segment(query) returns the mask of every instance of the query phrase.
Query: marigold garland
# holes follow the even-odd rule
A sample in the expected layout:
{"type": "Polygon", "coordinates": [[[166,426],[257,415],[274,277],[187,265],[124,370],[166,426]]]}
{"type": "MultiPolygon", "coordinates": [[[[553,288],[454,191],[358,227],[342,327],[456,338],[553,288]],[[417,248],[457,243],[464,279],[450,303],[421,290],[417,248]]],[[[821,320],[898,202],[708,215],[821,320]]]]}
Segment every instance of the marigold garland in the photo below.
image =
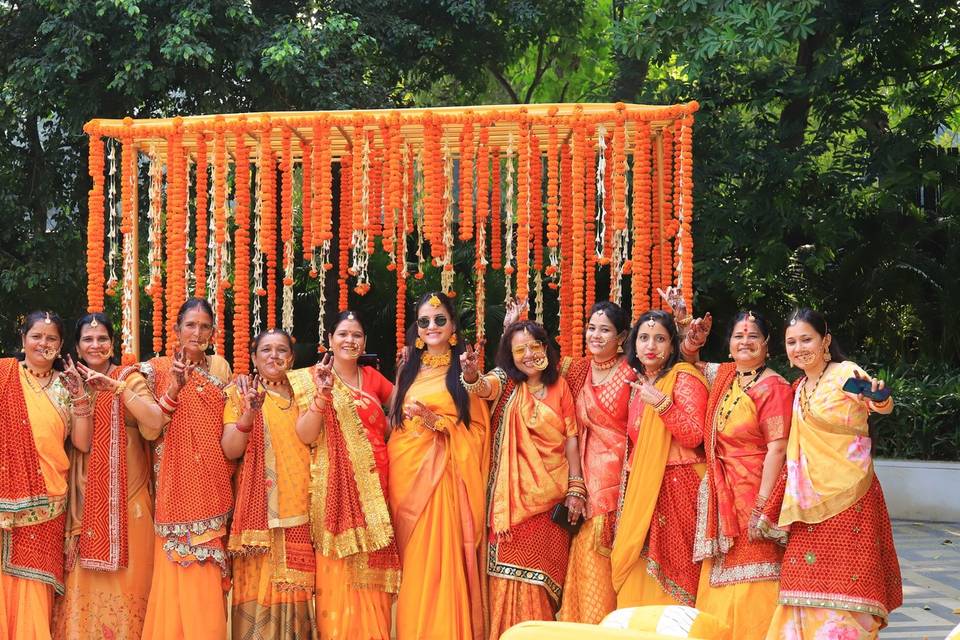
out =
{"type": "Polygon", "coordinates": [[[547,276],[553,276],[557,273],[559,265],[558,255],[559,241],[559,162],[558,133],[556,125],[552,121],[548,131],[547,160],[547,241],[549,265],[546,270],[547,276]]]}
{"type": "Polygon", "coordinates": [[[250,314],[250,257],[251,242],[250,225],[251,221],[250,162],[250,150],[245,141],[246,133],[244,124],[241,120],[233,129],[236,139],[235,188],[235,209],[234,214],[236,226],[235,235],[234,267],[233,342],[233,371],[238,374],[245,374],[249,372],[250,314]]]}
{"type": "MultiPolygon", "coordinates": [[[[301,243],[302,257],[305,264],[310,265],[314,258],[314,250],[315,246],[313,226],[317,208],[314,204],[314,191],[315,187],[313,176],[314,146],[311,142],[303,143],[301,166],[301,216],[302,238],[301,243]]],[[[316,273],[312,273],[310,277],[316,277],[316,273]]]]}
{"type": "Polygon", "coordinates": [[[516,197],[516,293],[517,299],[529,299],[529,285],[531,241],[531,219],[533,194],[531,184],[532,159],[533,155],[531,147],[530,124],[521,108],[521,120],[519,124],[519,132],[517,152],[516,197]]]}
{"type": "Polygon", "coordinates": [[[445,186],[443,167],[443,151],[441,147],[442,128],[435,116],[426,115],[423,130],[423,151],[422,158],[424,165],[424,188],[423,223],[426,240],[430,243],[430,253],[433,258],[440,258],[444,254],[442,221],[444,213],[444,207],[443,198],[445,186]]]}
{"type": "Polygon", "coordinates": [[[650,160],[651,152],[650,127],[648,123],[642,121],[637,123],[634,140],[633,189],[633,208],[632,215],[633,239],[631,287],[632,318],[634,322],[648,307],[650,284],[650,227],[651,183],[650,176],[651,164],[650,160]]]}
{"type": "Polygon", "coordinates": [[[479,145],[477,151],[477,164],[476,168],[477,180],[476,228],[475,267],[476,278],[475,287],[475,308],[476,342],[480,349],[478,364],[480,370],[484,370],[484,351],[483,347],[486,341],[485,322],[485,313],[486,309],[485,298],[486,291],[485,282],[487,266],[486,249],[487,238],[486,231],[486,220],[489,214],[489,203],[488,199],[490,170],[489,128],[482,126],[479,137],[479,145]]]}
{"type": "Polygon", "coordinates": [[[368,200],[366,228],[367,232],[367,253],[372,255],[374,247],[374,238],[382,235],[383,231],[382,219],[383,215],[383,167],[384,161],[382,153],[374,148],[374,137],[371,131],[368,137],[370,147],[368,200]]]}
{"type": "Polygon", "coordinates": [[[226,205],[227,185],[226,187],[228,168],[226,158],[226,149],[223,120],[221,115],[215,123],[214,135],[213,200],[215,231],[214,238],[216,249],[214,279],[216,283],[216,293],[214,306],[216,323],[224,329],[215,333],[216,353],[225,354],[225,316],[226,300],[225,293],[228,285],[226,263],[228,258],[227,254],[226,205]]]}
{"type": "Polygon", "coordinates": [[[662,175],[663,183],[660,222],[660,244],[659,251],[661,284],[664,288],[671,285],[673,268],[672,262],[673,252],[671,240],[673,232],[673,218],[674,214],[673,201],[673,128],[672,123],[663,129],[663,149],[662,156],[664,165],[662,175]]]}
{"type": "Polygon", "coordinates": [[[459,210],[460,214],[459,231],[459,240],[466,241],[473,239],[474,212],[473,201],[473,175],[474,147],[473,134],[472,113],[468,111],[466,115],[468,119],[461,130],[459,156],[459,210]]]}
{"type": "Polygon", "coordinates": [[[501,220],[501,161],[500,150],[497,146],[491,149],[492,160],[490,216],[491,269],[498,270],[503,268],[502,255],[502,242],[503,238],[501,220]]]}
{"type": "Polygon", "coordinates": [[[261,202],[262,206],[260,238],[259,246],[264,258],[266,269],[265,291],[258,292],[261,297],[266,297],[266,327],[277,327],[276,319],[277,297],[277,231],[277,192],[276,175],[278,163],[276,155],[269,147],[269,133],[261,129],[261,143],[260,152],[262,159],[260,163],[261,171],[261,202]]]}
{"type": "Polygon", "coordinates": [[[104,215],[104,142],[96,126],[88,125],[85,129],[89,137],[88,162],[88,170],[92,183],[88,196],[87,251],[87,290],[88,312],[102,311],[104,304],[105,267],[104,260],[105,228],[104,215]]]}
{"type": "Polygon", "coordinates": [[[349,271],[349,260],[353,227],[353,184],[354,170],[352,154],[347,154],[341,158],[340,180],[341,184],[339,205],[338,274],[338,311],[345,311],[348,307],[349,288],[347,282],[349,271]]]}
{"type": "Polygon", "coordinates": [[[586,247],[584,221],[585,217],[584,197],[585,149],[587,142],[586,126],[579,117],[575,117],[573,139],[573,151],[571,168],[572,178],[572,244],[571,303],[571,316],[570,335],[571,355],[578,358],[582,354],[583,342],[585,287],[585,253],[586,247]]]}
{"type": "MultiPolygon", "coordinates": [[[[120,231],[122,239],[122,278],[121,315],[121,344],[122,360],[129,365],[135,358],[133,347],[134,335],[133,318],[134,288],[140,285],[134,281],[133,267],[134,239],[133,230],[137,220],[138,160],[138,153],[131,133],[122,137],[121,188],[121,218],[120,231]]],[[[124,127],[132,130],[132,119],[124,118],[124,127]]]]}
{"type": "MultiPolygon", "coordinates": [[[[280,160],[281,178],[281,246],[283,251],[282,260],[283,275],[281,327],[288,332],[292,332],[293,326],[293,272],[294,254],[293,231],[293,176],[291,135],[288,128],[283,128],[281,135],[281,156],[280,160]]],[[[275,281],[270,281],[270,287],[275,290],[275,281]]],[[[267,324],[272,327],[277,325],[267,324]]]]}
{"type": "Polygon", "coordinates": [[[206,297],[206,278],[208,231],[208,190],[209,186],[208,177],[207,139],[205,134],[200,134],[197,139],[196,182],[196,215],[195,274],[195,295],[199,297],[206,297]]]}
{"type": "Polygon", "coordinates": [[[562,355],[569,356],[573,355],[572,332],[572,319],[575,314],[572,304],[572,273],[573,221],[573,196],[572,151],[569,144],[564,144],[561,150],[560,165],[560,177],[561,205],[560,209],[561,223],[561,252],[559,289],[560,303],[560,328],[559,337],[562,355]]]}
{"type": "Polygon", "coordinates": [[[167,251],[166,270],[167,276],[166,299],[167,354],[171,355],[177,343],[175,329],[177,312],[186,298],[186,240],[185,233],[187,194],[186,155],[182,145],[183,127],[182,118],[176,117],[167,141],[167,251]]]}
{"type": "Polygon", "coordinates": [[[678,174],[681,188],[680,193],[681,197],[678,218],[681,226],[678,231],[679,273],[676,277],[689,312],[693,313],[693,278],[694,252],[692,230],[691,226],[694,209],[693,190],[694,186],[693,175],[692,139],[691,131],[695,120],[691,112],[683,117],[680,132],[680,165],[678,174]]]}

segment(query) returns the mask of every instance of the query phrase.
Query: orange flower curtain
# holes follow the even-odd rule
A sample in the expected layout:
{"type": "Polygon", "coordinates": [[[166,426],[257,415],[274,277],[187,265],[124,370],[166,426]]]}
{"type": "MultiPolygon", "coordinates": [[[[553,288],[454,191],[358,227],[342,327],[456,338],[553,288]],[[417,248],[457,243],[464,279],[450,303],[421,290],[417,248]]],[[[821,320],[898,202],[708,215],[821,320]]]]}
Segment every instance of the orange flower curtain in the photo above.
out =
{"type": "MultiPolygon", "coordinates": [[[[397,343],[404,341],[407,278],[422,279],[427,262],[441,270],[441,281],[453,296],[453,249],[457,241],[473,248],[478,337],[484,337],[485,280],[488,270],[503,271],[508,291],[530,299],[536,318],[542,321],[545,295],[558,296],[561,310],[559,342],[565,355],[581,353],[585,312],[597,298],[630,303],[634,318],[650,307],[662,307],[656,288],[677,284],[692,309],[692,124],[697,102],[664,107],[618,104],[553,105],[224,115],[138,120],[93,120],[87,123],[90,179],[87,270],[88,311],[102,311],[106,295],[118,295],[115,263],[120,263],[123,354],[128,362],[138,357],[139,272],[137,206],[141,170],[149,194],[146,293],[151,299],[152,352],[172,351],[176,310],[190,294],[208,298],[221,328],[233,331],[233,366],[240,373],[248,368],[246,349],[252,331],[278,325],[292,331],[296,272],[320,279],[318,333],[322,350],[327,281],[337,290],[337,306],[342,309],[358,296],[379,295],[369,273],[369,257],[379,250],[387,254],[387,267],[396,279],[397,343]],[[599,270],[609,271],[610,290],[596,290],[599,270]],[[224,328],[229,288],[232,292],[232,326],[224,328]]],[[[213,347],[222,354],[226,346],[221,329],[213,347]]]]}

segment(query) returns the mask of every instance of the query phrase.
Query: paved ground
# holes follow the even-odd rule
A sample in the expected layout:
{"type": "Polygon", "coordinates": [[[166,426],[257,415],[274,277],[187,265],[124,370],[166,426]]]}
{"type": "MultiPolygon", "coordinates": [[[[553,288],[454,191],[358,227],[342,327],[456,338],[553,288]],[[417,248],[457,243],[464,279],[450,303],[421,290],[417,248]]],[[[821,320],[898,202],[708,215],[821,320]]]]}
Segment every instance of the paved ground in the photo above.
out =
{"type": "Polygon", "coordinates": [[[904,585],[904,605],[891,615],[889,625],[880,635],[881,640],[900,640],[913,639],[942,640],[953,627],[960,623],[960,524],[894,521],[894,535],[900,561],[904,585]]]}

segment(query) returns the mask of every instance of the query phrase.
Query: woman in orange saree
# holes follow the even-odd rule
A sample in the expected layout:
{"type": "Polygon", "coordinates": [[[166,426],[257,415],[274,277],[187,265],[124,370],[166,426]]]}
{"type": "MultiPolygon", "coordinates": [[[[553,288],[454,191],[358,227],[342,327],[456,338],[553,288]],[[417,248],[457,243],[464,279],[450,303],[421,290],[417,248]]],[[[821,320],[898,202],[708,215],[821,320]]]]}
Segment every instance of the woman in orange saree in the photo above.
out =
{"type": "MultiPolygon", "coordinates": [[[[742,311],[734,319],[727,333],[727,342],[733,361],[718,365],[701,363],[711,384],[704,438],[708,464],[706,481],[701,485],[694,559],[703,560],[697,608],[728,622],[736,638],[760,638],[765,634],[776,606],[785,532],[761,516],[763,507],[774,491],[782,472],[791,413],[792,389],[782,377],[766,366],[769,327],[763,317],[750,311],[742,311]]],[[[690,331],[681,346],[685,356],[695,361],[707,332],[690,331]]]]}
{"type": "Polygon", "coordinates": [[[234,465],[225,458],[220,442],[223,429],[224,388],[232,376],[229,365],[222,357],[205,353],[214,333],[214,313],[205,299],[189,298],[179,309],[176,328],[180,348],[173,357],[157,357],[140,366],[169,421],[155,447],[156,498],[154,522],[154,566],[143,632],[143,640],[181,640],[185,638],[221,638],[226,636],[226,612],[225,595],[229,582],[225,543],[227,519],[233,507],[232,476],[234,465]]]}
{"type": "Polygon", "coordinates": [[[113,361],[115,333],[108,317],[100,312],[84,315],[77,323],[75,342],[79,359],[77,367],[93,394],[93,432],[86,451],[76,448],[71,449],[70,496],[67,525],[67,575],[65,596],[58,601],[54,617],[54,638],[67,640],[99,639],[105,637],[137,639],[141,636],[152,573],[153,506],[149,488],[150,471],[148,442],[158,438],[164,423],[163,413],[136,366],[119,367],[113,361]]]}
{"type": "Polygon", "coordinates": [[[226,457],[231,460],[242,459],[237,485],[237,498],[232,520],[228,549],[234,557],[231,608],[232,637],[250,640],[287,640],[316,637],[316,624],[313,602],[315,559],[308,526],[308,490],[310,474],[309,447],[298,438],[296,427],[299,410],[286,374],[293,361],[293,341],[284,330],[270,329],[260,333],[251,344],[251,356],[256,374],[252,377],[238,376],[234,384],[227,387],[221,444],[226,457]]]}
{"type": "Polygon", "coordinates": [[[65,367],[58,360],[63,341],[63,323],[52,312],[32,312],[26,316],[20,328],[22,343],[22,363],[13,358],[0,359],[0,640],[49,640],[54,593],[63,594],[63,539],[66,515],[68,457],[63,444],[69,432],[82,442],[88,438],[91,430],[91,406],[76,370],[69,364],[65,367]]]}
{"type": "Polygon", "coordinates": [[[402,577],[397,601],[396,626],[397,640],[480,640],[485,632],[479,563],[483,543],[484,499],[488,461],[488,413],[484,401],[469,396],[460,383],[460,355],[464,349],[452,304],[445,294],[427,293],[415,305],[417,320],[407,331],[406,361],[400,367],[390,418],[393,429],[387,444],[389,463],[389,502],[402,561],[402,577]]]}
{"type": "Polygon", "coordinates": [[[497,368],[481,378],[477,367],[478,354],[469,348],[461,357],[464,387],[472,394],[493,403],[491,426],[493,436],[488,499],[487,566],[490,620],[489,640],[497,640],[508,627],[527,620],[553,620],[559,606],[568,562],[570,532],[552,520],[553,509],[563,503],[569,511],[565,516],[571,524],[578,522],[585,508],[586,490],[580,470],[579,450],[573,396],[557,369],[558,356],[542,326],[529,321],[511,323],[502,336],[496,358],[497,368]]]}
{"type": "Polygon", "coordinates": [[[565,375],[575,399],[579,435],[581,467],[587,490],[585,522],[572,541],[562,603],[558,616],[558,620],[597,624],[616,607],[616,595],[611,578],[610,559],[617,506],[620,495],[620,482],[627,439],[627,422],[631,387],[628,383],[637,377],[620,351],[629,327],[627,317],[619,306],[611,302],[601,301],[594,305],[588,318],[585,336],[589,356],[572,363],[565,375]]]}
{"type": "Polygon", "coordinates": [[[873,465],[867,419],[870,412],[885,414],[893,410],[893,397],[878,401],[845,392],[842,387],[850,378],[867,380],[872,391],[883,388],[883,381],[875,380],[841,354],[822,314],[809,309],[799,309],[792,314],[785,331],[786,352],[792,364],[804,370],[796,389],[786,455],[787,477],[782,502],[765,507],[765,513],[779,518],[779,526],[791,528],[781,571],[779,601],[766,637],[770,640],[785,638],[811,640],[824,637],[863,640],[876,638],[891,612],[902,603],[902,581],[886,505],[873,465]]]}
{"type": "Polygon", "coordinates": [[[292,371],[288,375],[301,411],[296,428],[302,441],[315,446],[312,457],[310,485],[310,524],[316,552],[317,572],[316,603],[318,629],[321,638],[362,638],[366,640],[390,640],[392,596],[400,587],[400,561],[387,502],[388,463],[386,441],[387,420],[383,407],[389,405],[394,387],[376,368],[357,364],[366,344],[366,333],[357,314],[348,310],[337,315],[329,335],[330,350],[314,368],[292,371]]]}
{"type": "Polygon", "coordinates": [[[634,369],[643,373],[638,382],[631,383],[635,390],[631,403],[628,433],[632,442],[625,468],[628,472],[624,496],[611,556],[612,576],[619,608],[657,604],[680,604],[695,606],[701,564],[692,560],[698,487],[705,470],[705,459],[701,447],[707,392],[703,375],[692,365],[679,361],[679,339],[673,315],[663,311],[653,310],[642,314],[634,326],[628,339],[628,360],[634,369]]]}

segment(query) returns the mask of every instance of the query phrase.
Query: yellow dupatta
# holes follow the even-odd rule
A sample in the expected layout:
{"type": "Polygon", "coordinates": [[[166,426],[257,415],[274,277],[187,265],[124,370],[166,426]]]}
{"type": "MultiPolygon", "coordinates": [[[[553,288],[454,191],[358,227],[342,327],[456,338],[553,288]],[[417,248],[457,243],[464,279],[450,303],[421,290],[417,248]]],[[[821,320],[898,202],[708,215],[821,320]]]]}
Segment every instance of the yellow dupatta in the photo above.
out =
{"type": "Polygon", "coordinates": [[[848,396],[840,387],[856,372],[865,377],[863,370],[851,361],[844,361],[829,368],[822,376],[816,392],[807,403],[801,402],[802,386],[796,390],[791,425],[786,454],[787,480],[779,522],[781,528],[794,522],[819,523],[845,510],[865,495],[872,483],[874,474],[867,420],[868,411],[861,403],[848,396]]]}
{"type": "MultiPolygon", "coordinates": [[[[667,462],[672,436],[655,410],[649,406],[645,406],[641,417],[633,463],[628,480],[617,532],[611,554],[612,581],[616,591],[620,591],[634,564],[639,560],[646,541],[667,462]]],[[[686,373],[706,384],[705,378],[693,365],[683,362],[675,364],[666,375],[655,383],[655,387],[663,393],[672,397],[675,382],[680,373],[686,373]]]]}

